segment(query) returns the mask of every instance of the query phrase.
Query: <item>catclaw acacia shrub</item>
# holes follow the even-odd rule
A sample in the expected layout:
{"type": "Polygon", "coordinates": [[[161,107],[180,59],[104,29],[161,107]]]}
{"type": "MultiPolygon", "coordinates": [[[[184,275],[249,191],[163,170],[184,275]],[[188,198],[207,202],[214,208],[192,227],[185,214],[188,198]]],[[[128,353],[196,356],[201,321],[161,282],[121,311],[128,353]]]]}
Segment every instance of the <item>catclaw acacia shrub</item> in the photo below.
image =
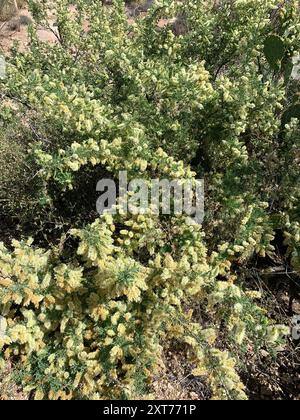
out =
{"type": "MultiPolygon", "coordinates": [[[[259,306],[260,294],[246,289],[239,281],[237,267],[248,262],[254,255],[273,257],[276,230],[284,233],[288,260],[294,269],[299,270],[299,123],[290,109],[298,104],[299,83],[289,77],[290,62],[299,52],[300,19],[297,1],[278,3],[270,0],[211,1],[193,0],[182,2],[167,0],[156,2],[147,14],[129,24],[122,1],[114,1],[112,7],[104,7],[97,1],[76,1],[71,14],[68,0],[54,2],[57,22],[57,44],[46,44],[38,40],[37,27],[47,25],[47,2],[29,1],[35,23],[30,29],[29,51],[21,53],[15,49],[8,62],[7,77],[1,84],[3,100],[9,98],[23,115],[26,127],[33,127],[28,155],[38,168],[35,173],[41,214],[57,214],[57,203],[75,190],[83,222],[92,209],[83,207],[77,177],[86,175],[86,185],[97,184],[94,176],[99,168],[117,177],[118,171],[127,169],[129,176],[146,178],[193,179],[204,176],[206,180],[206,219],[203,226],[189,225],[182,216],[159,217],[150,213],[142,215],[105,215],[86,223],[69,226],[62,236],[45,248],[37,237],[0,246],[0,311],[7,324],[0,338],[2,367],[9,358],[19,365],[18,379],[27,391],[35,391],[35,398],[58,399],[140,398],[151,394],[151,379],[163,368],[163,349],[173,340],[183,344],[192,374],[208,382],[214,399],[246,399],[245,387],[239,378],[240,362],[245,352],[264,348],[275,349],[286,329],[273,323],[259,306]],[[275,36],[280,49],[271,61],[268,49],[270,36],[275,36]],[[207,322],[202,326],[192,308],[200,307],[207,322]],[[184,28],[179,35],[174,25],[179,18],[184,28]]],[[[62,212],[55,222],[68,224],[62,212]]]]}

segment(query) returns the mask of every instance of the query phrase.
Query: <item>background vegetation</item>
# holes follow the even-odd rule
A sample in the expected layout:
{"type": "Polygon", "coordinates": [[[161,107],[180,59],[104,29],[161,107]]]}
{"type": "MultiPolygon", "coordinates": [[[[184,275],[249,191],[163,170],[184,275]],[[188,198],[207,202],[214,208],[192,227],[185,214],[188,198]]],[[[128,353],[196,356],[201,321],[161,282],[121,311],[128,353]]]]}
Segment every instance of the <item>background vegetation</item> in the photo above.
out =
{"type": "Polygon", "coordinates": [[[29,27],[30,47],[23,53],[15,46],[8,57],[7,76],[1,83],[0,191],[2,224],[0,254],[0,311],[6,323],[0,338],[2,368],[10,360],[19,370],[14,380],[38,399],[151,398],[155,375],[165,369],[165,353],[170,348],[181,349],[189,375],[207,385],[207,399],[246,399],[249,393],[244,384],[246,360],[257,363],[263,353],[271,363],[290,330],[264,309],[264,297],[253,278],[255,273],[285,272],[292,286],[290,316],[299,281],[300,252],[299,149],[299,78],[292,77],[293,59],[299,55],[300,21],[298,1],[275,2],[270,0],[179,1],[161,0],[133,20],[129,20],[122,1],[116,0],[109,7],[97,1],[72,1],[40,2],[35,0],[28,3],[35,23],[29,27]],[[174,215],[169,217],[120,215],[97,217],[95,210],[95,185],[102,175],[116,177],[119,170],[127,170],[132,177],[206,179],[206,217],[203,226],[188,226],[184,218],[174,215]],[[38,30],[42,27],[54,32],[57,42],[50,44],[39,41],[38,30]],[[55,16],[55,26],[49,20],[49,8],[55,16]]]}

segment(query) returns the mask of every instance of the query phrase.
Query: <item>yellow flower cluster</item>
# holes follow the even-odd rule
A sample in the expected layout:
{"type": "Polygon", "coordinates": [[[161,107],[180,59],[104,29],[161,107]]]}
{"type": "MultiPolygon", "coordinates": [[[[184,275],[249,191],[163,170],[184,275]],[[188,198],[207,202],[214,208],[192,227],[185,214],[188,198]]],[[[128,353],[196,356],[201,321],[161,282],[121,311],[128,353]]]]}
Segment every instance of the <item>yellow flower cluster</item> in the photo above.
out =
{"type": "MultiPolygon", "coordinates": [[[[256,254],[262,257],[274,254],[275,230],[284,226],[288,255],[295,270],[300,267],[299,182],[299,123],[293,119],[286,124],[279,118],[290,101],[286,92],[297,88],[293,85],[287,89],[281,73],[275,74],[263,53],[266,34],[274,32],[274,12],[285,51],[283,66],[297,50],[300,33],[298,3],[292,0],[274,11],[275,0],[242,0],[218,5],[202,0],[160,0],[147,15],[130,24],[119,2],[110,7],[103,7],[102,2],[78,0],[82,21],[89,20],[89,31],[85,31],[69,11],[67,0],[57,0],[57,10],[61,23],[62,45],[42,45],[32,28],[30,50],[12,57],[5,82],[1,83],[4,98],[17,99],[22,122],[22,135],[32,136],[30,155],[33,159],[40,203],[54,214],[55,191],[59,191],[59,198],[66,199],[84,178],[85,183],[94,183],[97,170],[109,172],[113,178],[121,170],[136,178],[195,181],[206,174],[206,219],[203,226],[187,223],[183,215],[159,216],[155,213],[106,215],[83,225],[80,218],[56,246],[51,244],[48,251],[38,248],[33,241],[13,241],[10,248],[0,244],[0,368],[9,357],[19,362],[20,378],[28,391],[34,390],[36,399],[107,399],[140,398],[150,393],[153,376],[164,368],[163,348],[174,339],[184,344],[191,373],[206,378],[215,399],[246,399],[245,390],[238,374],[238,359],[231,356],[231,350],[247,351],[257,345],[275,345],[286,332],[282,326],[271,325],[258,304],[259,294],[241,287],[237,268],[256,254]],[[221,328],[228,351],[220,351],[218,335],[221,328]],[[205,312],[206,328],[199,324],[199,308],[205,312]],[[228,16],[232,22],[232,31],[228,32],[228,16]],[[160,19],[168,20],[161,28],[160,19]]],[[[7,122],[0,111],[1,125],[7,122]]]]}

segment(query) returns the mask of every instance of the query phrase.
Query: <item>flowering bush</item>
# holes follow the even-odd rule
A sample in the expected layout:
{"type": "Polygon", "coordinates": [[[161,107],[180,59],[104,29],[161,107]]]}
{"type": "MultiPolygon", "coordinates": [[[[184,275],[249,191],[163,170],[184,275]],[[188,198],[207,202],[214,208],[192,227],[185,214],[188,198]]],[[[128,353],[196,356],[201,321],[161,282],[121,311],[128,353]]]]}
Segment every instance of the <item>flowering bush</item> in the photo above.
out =
{"type": "Polygon", "coordinates": [[[14,51],[8,62],[7,77],[1,84],[3,103],[0,116],[3,128],[7,126],[7,109],[12,105],[22,113],[21,124],[31,138],[27,159],[38,170],[30,181],[35,183],[38,206],[33,210],[40,218],[48,212],[55,215],[60,237],[44,249],[39,243],[39,236],[0,246],[0,312],[8,324],[0,336],[1,363],[10,358],[20,365],[19,379],[28,391],[35,390],[35,398],[60,399],[139,398],[151,394],[151,381],[155,373],[163,369],[163,349],[174,339],[186,348],[192,374],[207,380],[214,399],[246,399],[245,388],[239,377],[239,357],[248,349],[275,348],[286,328],[273,324],[259,306],[260,293],[245,288],[237,277],[236,266],[247,263],[254,255],[271,256],[275,253],[274,241],[277,230],[284,232],[290,264],[299,271],[300,246],[299,231],[299,122],[297,118],[299,81],[291,78],[293,57],[299,53],[300,21],[298,1],[275,2],[271,0],[203,1],[158,0],[148,12],[132,22],[127,19],[123,1],[115,0],[110,8],[100,2],[76,0],[71,13],[68,0],[55,1],[57,27],[53,29],[48,20],[47,2],[31,0],[29,4],[36,23],[30,29],[30,43],[28,52],[14,51]],[[180,179],[204,176],[206,181],[206,218],[203,226],[186,224],[184,216],[125,215],[121,214],[87,218],[91,208],[82,208],[78,179],[85,170],[85,185],[96,183],[95,174],[99,168],[114,177],[122,169],[134,177],[180,179]],[[81,210],[74,227],[63,214],[57,215],[57,202],[68,198],[71,190],[77,190],[75,203],[81,210]],[[41,25],[55,31],[57,42],[49,45],[38,40],[37,30],[41,25]],[[208,321],[202,325],[197,318],[196,303],[200,305],[208,321]],[[219,334],[225,337],[226,349],[218,341],[219,334]]]}

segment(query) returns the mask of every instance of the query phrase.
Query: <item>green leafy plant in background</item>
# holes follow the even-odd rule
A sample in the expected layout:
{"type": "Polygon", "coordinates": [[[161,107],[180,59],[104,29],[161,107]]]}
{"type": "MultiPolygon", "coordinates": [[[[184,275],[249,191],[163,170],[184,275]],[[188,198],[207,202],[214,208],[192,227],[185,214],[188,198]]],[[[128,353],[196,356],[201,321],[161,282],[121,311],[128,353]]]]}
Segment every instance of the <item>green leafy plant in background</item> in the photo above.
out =
{"type": "MultiPolygon", "coordinates": [[[[26,138],[26,152],[22,154],[34,176],[27,178],[34,187],[34,205],[27,199],[23,219],[19,221],[22,237],[0,247],[0,311],[7,324],[4,336],[0,338],[2,366],[8,358],[19,365],[19,380],[27,391],[34,391],[35,398],[55,399],[150,398],[153,376],[164,369],[163,353],[171,341],[182,343],[192,375],[206,380],[215,399],[247,399],[245,388],[238,375],[244,352],[276,349],[287,329],[272,322],[260,307],[261,295],[242,284],[237,267],[248,264],[256,255],[265,258],[274,256],[276,231],[285,235],[288,261],[299,271],[299,120],[290,107],[299,89],[299,82],[285,77],[284,62],[299,53],[299,2],[291,1],[278,5],[271,0],[213,1],[191,0],[180,2],[169,0],[155,2],[147,14],[132,22],[127,19],[123,2],[118,0],[109,8],[96,1],[75,1],[71,14],[68,1],[60,0],[55,3],[57,43],[45,44],[38,39],[37,28],[49,27],[47,2],[29,1],[35,23],[30,30],[30,47],[25,53],[14,49],[8,58],[7,77],[1,84],[3,137],[15,117],[8,112],[9,107],[23,115],[14,122],[20,144],[26,138]],[[98,216],[82,198],[88,186],[95,187],[101,172],[116,178],[119,170],[128,170],[129,176],[146,178],[195,179],[204,176],[206,181],[206,218],[203,226],[187,224],[182,216],[159,217],[152,214],[98,216]],[[200,306],[206,321],[200,322],[195,309],[200,306]]],[[[8,217],[18,218],[15,206],[11,204],[8,217]]]]}

